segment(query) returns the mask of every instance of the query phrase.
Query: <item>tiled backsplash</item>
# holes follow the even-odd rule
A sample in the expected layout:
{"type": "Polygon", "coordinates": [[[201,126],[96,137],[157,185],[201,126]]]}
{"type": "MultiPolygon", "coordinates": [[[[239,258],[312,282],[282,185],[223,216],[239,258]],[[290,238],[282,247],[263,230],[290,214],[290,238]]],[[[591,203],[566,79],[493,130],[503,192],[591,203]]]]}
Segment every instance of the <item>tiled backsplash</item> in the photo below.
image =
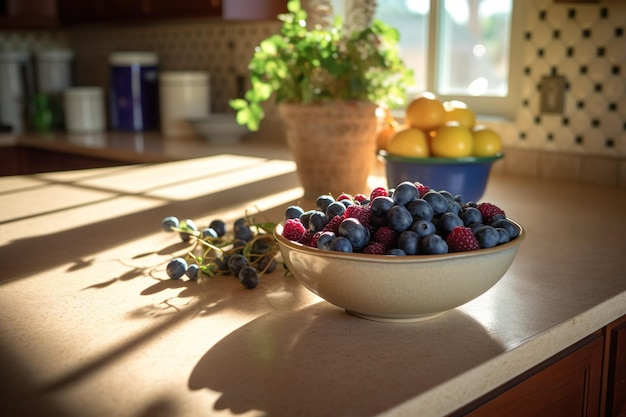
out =
{"type": "MultiPolygon", "coordinates": [[[[626,186],[626,33],[626,1],[604,0],[594,4],[555,3],[551,0],[525,0],[527,4],[523,51],[523,68],[514,69],[521,72],[521,100],[516,120],[509,122],[493,122],[504,138],[507,154],[497,169],[520,174],[626,186]],[[565,108],[562,114],[541,114],[539,90],[541,79],[548,75],[563,75],[566,81],[565,108]]],[[[211,101],[214,112],[229,112],[228,100],[237,95],[237,75],[246,75],[246,65],[257,43],[279,29],[279,22],[245,22],[195,21],[127,27],[80,28],[58,32],[0,32],[0,49],[67,46],[75,51],[76,84],[108,86],[108,57],[111,52],[122,50],[150,50],[159,53],[161,70],[200,70],[209,72],[211,77],[211,101]]],[[[268,118],[276,120],[277,114],[270,105],[268,118]]]]}

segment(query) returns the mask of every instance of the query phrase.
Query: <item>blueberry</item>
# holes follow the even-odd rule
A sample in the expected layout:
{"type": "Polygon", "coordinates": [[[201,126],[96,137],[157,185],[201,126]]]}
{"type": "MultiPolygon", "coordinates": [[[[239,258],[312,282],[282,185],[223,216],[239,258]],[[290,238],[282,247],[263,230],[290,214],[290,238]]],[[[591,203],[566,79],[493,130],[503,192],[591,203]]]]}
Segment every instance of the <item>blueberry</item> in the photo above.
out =
{"type": "Polygon", "coordinates": [[[333,218],[338,215],[341,216],[345,212],[346,208],[346,206],[340,202],[334,202],[330,204],[329,205],[325,212],[326,216],[329,220],[333,218]]]}
{"type": "Polygon", "coordinates": [[[416,199],[409,202],[406,206],[411,215],[414,220],[418,220],[421,219],[431,221],[434,215],[432,206],[426,200],[422,199],[416,199]]]}
{"type": "Polygon", "coordinates": [[[259,276],[258,272],[253,266],[247,265],[242,268],[237,275],[239,280],[243,286],[249,289],[253,289],[258,285],[259,281],[259,276]]]}
{"type": "Polygon", "coordinates": [[[214,262],[220,271],[229,271],[228,267],[228,263],[230,259],[231,255],[223,255],[225,256],[215,258],[214,262]]]}
{"type": "Polygon", "coordinates": [[[454,200],[459,203],[463,206],[464,204],[464,199],[463,195],[459,194],[455,195],[454,196],[454,200]]]}
{"type": "Polygon", "coordinates": [[[440,216],[439,220],[437,224],[437,230],[440,235],[445,239],[451,231],[456,227],[463,226],[463,220],[456,214],[452,212],[446,212],[440,216]]]}
{"type": "Polygon", "coordinates": [[[285,220],[299,218],[304,212],[304,210],[299,206],[295,205],[291,205],[286,209],[285,214],[285,220]]]}
{"type": "Polygon", "coordinates": [[[433,190],[429,190],[422,198],[429,203],[432,207],[433,211],[435,215],[439,215],[445,213],[448,207],[448,200],[442,195],[438,192],[433,190]]]}
{"type": "Polygon", "coordinates": [[[210,222],[209,227],[215,230],[217,234],[218,237],[223,237],[226,233],[226,225],[224,221],[217,219],[210,222]]]}
{"type": "Polygon", "coordinates": [[[347,238],[340,236],[338,236],[331,242],[329,247],[331,251],[344,252],[348,253],[353,252],[353,248],[351,242],[347,238]]]}
{"type": "Polygon", "coordinates": [[[503,244],[509,242],[511,239],[509,232],[506,229],[497,227],[496,230],[497,231],[499,235],[499,239],[498,244],[503,244]]]}
{"type": "Polygon", "coordinates": [[[201,232],[201,235],[203,239],[210,238],[214,239],[218,238],[218,234],[216,230],[211,227],[206,227],[208,228],[204,228],[201,232]]]}
{"type": "Polygon", "coordinates": [[[458,215],[462,212],[462,206],[459,202],[455,201],[449,201],[447,209],[447,212],[452,212],[458,215]]]}
{"type": "Polygon", "coordinates": [[[327,225],[328,221],[326,214],[323,212],[318,210],[314,210],[309,217],[309,230],[314,233],[320,231],[327,225]]]}
{"type": "Polygon", "coordinates": [[[455,201],[454,195],[453,194],[446,190],[439,190],[439,194],[446,198],[449,201],[455,201]]]}
{"type": "Polygon", "coordinates": [[[249,265],[248,259],[244,255],[240,254],[233,254],[230,258],[228,262],[228,268],[231,273],[236,277],[240,274],[239,273],[245,266],[249,265]]]}
{"type": "Polygon", "coordinates": [[[473,223],[468,226],[471,230],[475,236],[478,230],[479,229],[485,225],[482,223],[473,223]]]}
{"type": "Polygon", "coordinates": [[[519,236],[519,230],[517,226],[510,220],[505,218],[498,218],[490,222],[490,225],[496,228],[502,228],[506,230],[509,234],[511,240],[519,236]]]}
{"type": "Polygon", "coordinates": [[[235,226],[234,231],[235,238],[246,242],[250,241],[253,237],[254,235],[252,231],[249,226],[250,225],[245,224],[241,224],[237,226],[235,226]]]}
{"type": "Polygon", "coordinates": [[[499,234],[495,228],[488,225],[484,225],[477,230],[475,234],[477,240],[479,244],[482,248],[488,248],[496,246],[498,243],[500,238],[499,234]]]}
{"type": "Polygon", "coordinates": [[[427,220],[419,219],[414,222],[411,227],[410,230],[418,234],[418,236],[423,237],[436,233],[436,227],[432,222],[427,220]]]}
{"type": "Polygon", "coordinates": [[[324,250],[330,250],[330,245],[331,243],[336,237],[335,233],[331,231],[324,231],[319,235],[316,243],[316,247],[319,249],[324,250]]]}
{"type": "Polygon", "coordinates": [[[392,197],[394,202],[398,205],[405,205],[409,202],[418,198],[419,198],[419,191],[413,182],[409,181],[403,181],[395,187],[395,190],[392,197]]]}
{"type": "Polygon", "coordinates": [[[353,251],[358,251],[365,247],[369,241],[370,237],[368,229],[364,226],[355,218],[345,218],[340,224],[338,230],[338,235],[347,238],[351,243],[353,251]]]}
{"type": "Polygon", "coordinates": [[[277,266],[277,262],[274,256],[275,255],[266,255],[259,259],[258,263],[256,264],[257,270],[262,271],[265,273],[269,273],[273,272],[276,268],[277,266]]]}
{"type": "Polygon", "coordinates": [[[387,225],[387,219],[386,215],[384,216],[375,216],[373,214],[370,220],[370,225],[377,229],[383,226],[387,225]]]}
{"type": "Polygon", "coordinates": [[[419,235],[412,231],[408,230],[403,232],[399,235],[398,240],[397,247],[402,250],[408,255],[415,255],[419,253],[419,235]]]}
{"type": "Polygon", "coordinates": [[[316,206],[318,211],[326,212],[326,211],[328,207],[331,203],[335,202],[335,199],[330,195],[321,195],[317,198],[316,202],[316,206]]]}
{"type": "Polygon", "coordinates": [[[462,219],[465,226],[469,226],[475,223],[482,223],[483,219],[481,213],[476,207],[466,206],[460,214],[460,218],[462,219]]]}
{"type": "Polygon", "coordinates": [[[371,211],[373,216],[377,216],[379,217],[386,216],[388,210],[392,208],[395,204],[394,200],[390,197],[386,196],[377,196],[371,201],[370,206],[371,211]]]}
{"type": "Polygon", "coordinates": [[[350,199],[343,199],[339,201],[347,208],[349,206],[355,205],[354,201],[353,201],[350,199]]]}
{"type": "Polygon", "coordinates": [[[406,256],[406,254],[402,249],[396,248],[391,248],[386,254],[386,255],[395,256],[406,256]]]}
{"type": "Polygon", "coordinates": [[[190,236],[195,232],[198,230],[197,227],[194,222],[190,219],[186,219],[180,223],[179,227],[185,231],[179,233],[180,237],[182,241],[187,242],[190,240],[190,236]]]}
{"type": "Polygon", "coordinates": [[[185,273],[188,267],[185,259],[181,258],[174,258],[167,264],[166,269],[167,274],[171,279],[176,280],[182,277],[185,273]]]}
{"type": "Polygon", "coordinates": [[[432,234],[425,237],[420,240],[420,253],[430,255],[435,254],[443,254],[448,253],[448,246],[445,240],[440,236],[436,234],[432,234]]]}
{"type": "Polygon", "coordinates": [[[255,240],[250,251],[251,254],[260,255],[262,255],[270,252],[271,250],[270,244],[266,240],[262,239],[257,239],[259,240],[255,240]]]}
{"type": "Polygon", "coordinates": [[[503,219],[504,219],[507,217],[503,214],[496,214],[489,218],[489,225],[491,225],[498,220],[503,219]]]}
{"type": "Polygon", "coordinates": [[[311,215],[315,210],[308,210],[304,212],[299,218],[305,229],[308,229],[309,225],[309,219],[311,215]]]}
{"type": "Polygon", "coordinates": [[[179,226],[179,220],[177,217],[173,216],[168,216],[163,219],[161,223],[163,230],[167,232],[173,232],[172,228],[178,228],[179,226]]]}
{"type": "Polygon", "coordinates": [[[387,216],[387,220],[390,227],[394,230],[400,232],[407,230],[410,228],[413,222],[413,218],[408,210],[405,206],[401,205],[395,205],[388,211],[387,216]]]}
{"type": "Polygon", "coordinates": [[[185,274],[186,274],[188,278],[192,280],[196,280],[198,274],[199,268],[197,264],[190,264],[187,269],[185,274]]]}

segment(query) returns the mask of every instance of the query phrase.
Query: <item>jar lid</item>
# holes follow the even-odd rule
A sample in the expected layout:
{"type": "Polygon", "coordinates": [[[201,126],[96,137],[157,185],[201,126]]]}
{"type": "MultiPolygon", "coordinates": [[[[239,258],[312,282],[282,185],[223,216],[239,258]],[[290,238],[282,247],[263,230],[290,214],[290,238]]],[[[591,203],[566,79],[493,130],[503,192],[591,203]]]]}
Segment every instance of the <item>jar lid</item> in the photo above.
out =
{"type": "Polygon", "coordinates": [[[209,75],[207,72],[195,71],[169,71],[167,72],[161,72],[159,75],[160,81],[166,83],[183,83],[187,82],[198,83],[205,83],[209,80],[209,75]]]}
{"type": "Polygon", "coordinates": [[[74,51],[67,49],[49,49],[45,50],[39,50],[36,54],[38,60],[53,60],[66,61],[72,59],[74,55],[74,51]]]}
{"type": "Polygon", "coordinates": [[[110,64],[115,65],[154,65],[158,63],[158,55],[153,52],[115,52],[110,55],[109,60],[110,64]]]}
{"type": "Polygon", "coordinates": [[[88,86],[84,87],[71,87],[63,91],[67,99],[100,99],[103,95],[103,88],[96,86],[88,86]]]}

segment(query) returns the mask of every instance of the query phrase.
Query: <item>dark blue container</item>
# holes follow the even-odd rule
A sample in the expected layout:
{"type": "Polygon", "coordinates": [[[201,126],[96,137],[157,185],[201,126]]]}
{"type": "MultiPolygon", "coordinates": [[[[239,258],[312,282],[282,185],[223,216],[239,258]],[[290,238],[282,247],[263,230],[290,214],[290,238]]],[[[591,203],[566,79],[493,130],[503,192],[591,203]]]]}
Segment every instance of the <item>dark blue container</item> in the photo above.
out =
{"type": "Polygon", "coordinates": [[[140,131],[156,129],[159,127],[158,57],[155,53],[147,52],[118,52],[111,55],[109,60],[111,71],[111,94],[110,107],[111,127],[116,130],[127,131],[140,131]]]}
{"type": "Polygon", "coordinates": [[[503,157],[503,153],[490,157],[439,158],[441,157],[415,158],[392,156],[385,153],[379,154],[384,158],[387,181],[391,189],[403,181],[417,181],[437,191],[445,190],[455,195],[462,195],[465,201],[479,201],[485,190],[492,165],[495,161],[503,157]]]}

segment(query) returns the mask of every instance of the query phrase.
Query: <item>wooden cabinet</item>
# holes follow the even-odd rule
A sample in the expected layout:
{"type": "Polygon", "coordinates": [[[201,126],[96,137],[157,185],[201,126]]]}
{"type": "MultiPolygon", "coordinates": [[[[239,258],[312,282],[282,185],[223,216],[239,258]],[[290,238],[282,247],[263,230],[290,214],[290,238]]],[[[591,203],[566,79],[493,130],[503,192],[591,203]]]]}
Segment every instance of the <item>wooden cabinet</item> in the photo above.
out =
{"type": "Polygon", "coordinates": [[[614,322],[495,390],[449,415],[448,417],[621,417],[626,417],[626,316],[614,322]]]}
{"type": "Polygon", "coordinates": [[[608,359],[605,361],[606,407],[606,411],[605,415],[608,417],[626,417],[626,317],[624,317],[606,327],[606,342],[605,355],[608,359]]]}
{"type": "Polygon", "coordinates": [[[103,167],[125,165],[126,163],[95,157],[78,155],[19,146],[12,146],[10,147],[0,147],[0,176],[33,174],[38,173],[103,167]]]}
{"type": "Polygon", "coordinates": [[[286,12],[286,6],[287,0],[257,0],[253,2],[245,0],[102,0],[57,0],[59,16],[63,24],[110,23],[137,23],[163,20],[197,18],[219,18],[227,20],[260,20],[275,19],[278,14],[286,12]]]}
{"type": "Polygon", "coordinates": [[[59,22],[57,15],[56,0],[0,0],[0,28],[5,29],[32,29],[45,28],[43,29],[55,28],[59,26],[59,22]]]}

